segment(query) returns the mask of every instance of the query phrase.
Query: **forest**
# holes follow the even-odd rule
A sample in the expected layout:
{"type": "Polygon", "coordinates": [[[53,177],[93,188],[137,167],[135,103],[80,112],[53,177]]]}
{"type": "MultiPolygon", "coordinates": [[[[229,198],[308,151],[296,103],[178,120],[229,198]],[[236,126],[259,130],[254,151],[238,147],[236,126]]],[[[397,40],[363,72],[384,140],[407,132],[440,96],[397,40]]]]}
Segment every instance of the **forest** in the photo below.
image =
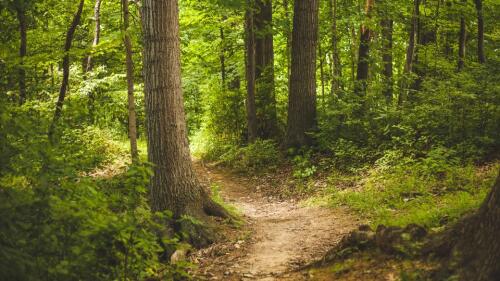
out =
{"type": "Polygon", "coordinates": [[[51,0],[0,0],[0,281],[141,280],[230,280],[297,281],[305,280],[500,281],[500,25],[500,0],[51,0]]]}

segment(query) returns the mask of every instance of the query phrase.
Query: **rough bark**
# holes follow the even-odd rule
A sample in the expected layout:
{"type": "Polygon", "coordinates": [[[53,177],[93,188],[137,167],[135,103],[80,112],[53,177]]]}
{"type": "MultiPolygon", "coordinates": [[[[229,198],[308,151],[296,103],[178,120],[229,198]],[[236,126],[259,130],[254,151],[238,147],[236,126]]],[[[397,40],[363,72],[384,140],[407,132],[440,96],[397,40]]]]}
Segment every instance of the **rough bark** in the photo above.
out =
{"type": "Polygon", "coordinates": [[[382,31],[382,47],[383,51],[382,58],[383,66],[384,86],[383,93],[386,99],[387,104],[391,103],[393,96],[393,56],[392,52],[393,46],[393,19],[386,18],[381,21],[382,31]]]}
{"type": "MultiPolygon", "coordinates": [[[[369,63],[370,43],[372,35],[372,32],[369,27],[365,24],[363,24],[360,29],[360,43],[358,51],[358,60],[356,82],[355,92],[359,95],[362,96],[366,94],[367,83],[369,72],[369,63]]],[[[371,12],[374,5],[374,0],[366,0],[365,11],[366,17],[368,20],[371,16],[371,12]]]]}
{"type": "Polygon", "coordinates": [[[484,64],[486,61],[484,47],[484,26],[483,7],[482,0],[474,0],[475,5],[477,13],[478,28],[477,35],[477,54],[479,63],[484,64]]]}
{"type": "Polygon", "coordinates": [[[125,47],[126,61],[126,70],[128,106],[128,127],[132,161],[136,163],[138,159],[137,136],[137,126],[135,106],[134,87],[134,67],[132,53],[132,45],[130,36],[129,31],[129,0],[121,0],[122,4],[123,14],[123,38],[125,47]]]}
{"type": "Polygon", "coordinates": [[[255,141],[257,138],[257,123],[255,99],[255,38],[253,30],[254,26],[253,8],[251,4],[251,0],[247,0],[247,7],[245,15],[245,43],[246,55],[245,64],[247,88],[246,105],[247,121],[247,125],[248,141],[251,142],[255,141]]]}
{"type": "Polygon", "coordinates": [[[64,101],[68,87],[69,80],[69,76],[70,58],[69,54],[76,29],[80,22],[84,4],[84,0],[80,0],[77,11],[76,12],[66,34],[64,49],[64,55],[62,64],[63,72],[63,76],[61,84],[58,98],[54,114],[53,119],[49,128],[48,133],[49,140],[52,142],[54,141],[54,134],[56,127],[57,123],[61,117],[64,101]]]}
{"type": "Polygon", "coordinates": [[[318,0],[295,0],[294,11],[292,38],[292,50],[290,88],[288,108],[288,120],[286,142],[286,147],[297,147],[312,144],[312,137],[307,133],[315,130],[317,124],[316,115],[316,52],[318,36],[318,0]]]}
{"type": "Polygon", "coordinates": [[[263,139],[275,138],[278,134],[277,129],[277,121],[274,76],[274,53],[273,42],[272,19],[272,0],[255,0],[254,19],[255,55],[255,73],[256,93],[255,98],[256,102],[257,128],[258,136],[263,139]]]}
{"type": "Polygon", "coordinates": [[[339,34],[337,27],[337,0],[329,0],[329,7],[330,17],[332,21],[331,27],[332,57],[332,82],[331,89],[333,95],[339,90],[340,86],[340,81],[342,74],[341,64],[340,59],[340,51],[338,47],[338,42],[340,41],[339,34]]]}
{"type": "MultiPolygon", "coordinates": [[[[220,206],[211,200],[207,192],[200,184],[195,174],[191,160],[188,142],[181,83],[179,21],[178,0],[144,0],[142,24],[144,35],[144,85],[147,122],[148,150],[148,159],[153,165],[154,174],[150,181],[150,203],[153,211],[159,211],[170,210],[181,224],[182,229],[182,217],[187,215],[206,222],[209,216],[229,217],[227,212],[220,206]]],[[[191,235],[192,242],[197,246],[205,245],[211,241],[207,237],[207,233],[192,233],[199,230],[188,230],[191,235]]]]}
{"type": "MultiPolygon", "coordinates": [[[[94,17],[95,23],[94,32],[94,36],[92,44],[92,48],[94,48],[99,44],[100,38],[101,25],[100,24],[100,8],[102,0],[96,0],[94,8],[94,17]]],[[[92,70],[93,66],[92,56],[90,55],[86,58],[86,63],[85,72],[88,72],[92,70]]]]}
{"type": "MultiPolygon", "coordinates": [[[[466,36],[467,38],[466,30],[466,26],[465,17],[461,15],[460,22],[459,45],[458,58],[458,71],[460,71],[464,68],[465,64],[466,43],[466,36]]],[[[467,3],[463,1],[461,1],[465,4],[467,3]]]]}
{"type": "Polygon", "coordinates": [[[23,104],[26,99],[26,73],[24,63],[24,59],[26,55],[27,51],[27,30],[26,13],[24,5],[21,3],[16,6],[16,13],[19,24],[20,43],[19,50],[20,61],[20,65],[18,73],[19,79],[18,84],[19,82],[19,104],[23,104]]]}

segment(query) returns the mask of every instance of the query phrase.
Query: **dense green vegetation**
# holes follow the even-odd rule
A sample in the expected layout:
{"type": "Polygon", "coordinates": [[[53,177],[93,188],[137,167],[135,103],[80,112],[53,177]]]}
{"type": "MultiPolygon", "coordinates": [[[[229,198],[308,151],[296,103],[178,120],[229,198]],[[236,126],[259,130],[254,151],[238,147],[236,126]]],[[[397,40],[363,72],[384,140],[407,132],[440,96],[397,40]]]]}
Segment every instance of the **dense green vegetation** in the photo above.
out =
{"type": "MultiPolygon", "coordinates": [[[[293,1],[272,0],[272,23],[258,18],[260,8],[247,6],[255,1],[231,0],[210,1],[180,0],[180,33],[184,105],[191,150],[196,157],[248,173],[273,173],[285,166],[291,166],[290,180],[296,189],[290,193],[316,194],[315,199],[332,206],[346,205],[373,224],[405,225],[414,222],[430,227],[441,227],[479,206],[492,185],[499,168],[500,136],[500,27],[500,3],[494,0],[474,1],[405,1],[317,0],[319,7],[315,67],[316,73],[314,98],[315,124],[306,130],[305,144],[291,145],[289,101],[294,64],[292,51],[293,1]],[[249,128],[248,34],[258,41],[267,36],[272,36],[272,72],[267,65],[259,65],[253,100],[256,106],[257,135],[249,128]],[[248,12],[257,14],[254,28],[248,26],[248,12]],[[484,22],[483,40],[479,34],[479,14],[484,22]],[[327,186],[320,189],[313,183],[326,178],[327,186]],[[408,50],[413,41],[415,51],[409,56],[408,50]],[[366,78],[358,72],[366,66],[366,78]],[[367,47],[366,55],[359,50],[367,47]]],[[[139,144],[140,159],[132,162],[127,144],[130,127],[124,45],[125,34],[131,37],[134,91],[137,138],[144,144],[147,135],[143,75],[143,38],[141,28],[141,1],[130,1],[130,27],[123,28],[123,1],[103,0],[100,6],[100,38],[95,45],[95,0],[85,0],[69,51],[65,52],[64,42],[79,5],[74,1],[0,0],[0,202],[0,280],[145,280],[156,276],[167,280],[186,277],[184,264],[170,265],[168,257],[182,241],[183,235],[172,233],[167,226],[175,219],[169,211],[152,212],[148,198],[152,166],[146,161],[146,146],[139,144]],[[61,87],[67,90],[60,118],[54,116],[61,87]],[[64,57],[69,59],[69,82],[64,84],[64,57]],[[47,135],[52,125],[55,129],[53,137],[47,135]]]]}

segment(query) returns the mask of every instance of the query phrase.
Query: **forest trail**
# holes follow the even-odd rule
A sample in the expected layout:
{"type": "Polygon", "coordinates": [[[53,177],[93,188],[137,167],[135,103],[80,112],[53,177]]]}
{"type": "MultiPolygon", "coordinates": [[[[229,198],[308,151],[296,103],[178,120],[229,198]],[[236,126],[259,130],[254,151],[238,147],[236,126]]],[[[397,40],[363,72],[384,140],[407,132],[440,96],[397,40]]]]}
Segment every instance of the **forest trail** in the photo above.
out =
{"type": "Polygon", "coordinates": [[[198,276],[205,280],[304,280],[309,277],[295,271],[300,267],[319,259],[330,249],[340,241],[342,237],[359,225],[359,221],[342,209],[331,209],[315,207],[305,207],[295,201],[281,201],[265,196],[259,192],[249,179],[242,178],[217,168],[208,168],[197,162],[196,168],[201,178],[219,186],[222,198],[228,203],[236,207],[242,215],[245,222],[243,229],[237,231],[239,236],[229,242],[218,244],[195,254],[195,262],[199,263],[198,276]]]}

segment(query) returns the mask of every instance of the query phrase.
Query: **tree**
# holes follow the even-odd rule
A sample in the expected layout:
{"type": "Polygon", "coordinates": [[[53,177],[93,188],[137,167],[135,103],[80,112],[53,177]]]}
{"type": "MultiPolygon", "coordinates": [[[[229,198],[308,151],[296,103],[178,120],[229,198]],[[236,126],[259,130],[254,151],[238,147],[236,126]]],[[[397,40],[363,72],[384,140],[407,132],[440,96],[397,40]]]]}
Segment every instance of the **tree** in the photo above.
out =
{"type": "MultiPolygon", "coordinates": [[[[360,42],[358,52],[358,61],[355,92],[359,95],[363,95],[366,94],[367,81],[369,72],[369,61],[370,43],[372,35],[372,32],[366,23],[361,25],[360,32],[360,42]]],[[[371,12],[374,5],[374,0],[366,0],[365,11],[367,21],[371,18],[371,12]]]]}
{"type": "Polygon", "coordinates": [[[62,64],[63,72],[63,78],[61,84],[58,98],[53,118],[48,131],[48,136],[52,143],[54,141],[53,137],[54,133],[57,123],[60,118],[62,113],[62,109],[68,86],[69,80],[69,75],[70,59],[69,52],[71,48],[75,31],[80,22],[84,4],[84,0],[80,0],[78,8],[68,29],[66,36],[64,48],[64,55],[62,64]]]}
{"type": "MultiPolygon", "coordinates": [[[[458,71],[462,70],[465,64],[465,58],[466,38],[467,34],[466,33],[466,28],[465,17],[462,15],[460,18],[460,26],[459,41],[458,62],[458,71]]],[[[463,4],[466,5],[466,1],[462,1],[463,4]]]]}
{"type": "Polygon", "coordinates": [[[254,21],[252,4],[252,0],[247,0],[247,5],[245,15],[245,45],[246,55],[245,64],[247,87],[246,103],[247,123],[247,127],[248,139],[250,143],[256,140],[258,136],[257,131],[257,119],[256,115],[255,92],[255,48],[255,38],[253,30],[254,28],[254,21]]]}
{"type": "Polygon", "coordinates": [[[332,94],[336,92],[340,87],[340,81],[342,74],[341,64],[340,59],[340,51],[338,46],[340,39],[339,33],[337,29],[337,16],[338,18],[337,9],[337,0],[331,0],[327,3],[329,3],[329,7],[330,17],[332,21],[331,26],[331,31],[332,53],[332,83],[331,88],[332,94]]]}
{"type": "Polygon", "coordinates": [[[318,34],[318,12],[319,8],[317,0],[296,0],[294,7],[293,27],[292,36],[292,51],[291,66],[290,89],[288,107],[288,121],[286,138],[285,142],[287,147],[294,147],[311,144],[313,140],[308,133],[314,130],[317,124],[316,115],[316,53],[318,34]]]}
{"type": "MultiPolygon", "coordinates": [[[[100,32],[101,28],[100,21],[100,13],[101,1],[103,0],[95,0],[94,13],[95,26],[94,29],[94,36],[92,44],[92,48],[94,48],[99,44],[100,38],[100,32]]],[[[93,67],[92,57],[93,56],[89,55],[86,60],[85,72],[87,72],[91,71],[93,67]]],[[[123,6],[123,1],[122,4],[123,6]]]]}
{"type": "Polygon", "coordinates": [[[409,34],[408,45],[406,51],[406,58],[404,68],[404,73],[406,77],[403,77],[402,84],[401,82],[403,92],[400,93],[398,99],[398,106],[402,106],[404,99],[404,93],[409,84],[408,82],[409,78],[408,76],[413,72],[413,67],[416,50],[417,33],[418,29],[420,12],[420,0],[413,0],[413,8],[409,34]]]}
{"type": "MultiPolygon", "coordinates": [[[[191,160],[188,142],[181,85],[180,50],[178,7],[178,0],[144,0],[143,5],[142,25],[144,34],[144,83],[148,145],[148,159],[153,165],[153,175],[150,181],[150,203],[153,211],[159,211],[170,210],[176,219],[180,219],[184,216],[190,216],[202,221],[206,221],[209,215],[224,217],[228,217],[227,212],[212,200],[200,184],[195,174],[191,160]]],[[[193,234],[191,242],[198,246],[210,243],[207,232],[193,234]]]]}
{"type": "MultiPolygon", "coordinates": [[[[135,162],[138,160],[137,135],[136,114],[135,109],[134,86],[134,68],[132,54],[132,45],[129,32],[129,0],[121,0],[123,13],[123,38],[125,47],[126,61],[126,70],[128,101],[128,124],[130,145],[131,149],[131,153],[132,161],[135,162]]],[[[100,3],[100,0],[96,1],[100,3]]],[[[90,56],[89,61],[90,63],[90,56]]]]}
{"type": "Polygon", "coordinates": [[[384,82],[384,86],[383,93],[386,98],[387,103],[390,104],[392,100],[393,96],[393,49],[393,27],[394,23],[389,14],[388,7],[387,8],[388,2],[384,1],[383,3],[384,5],[382,13],[381,25],[382,29],[382,58],[384,82]]]}
{"type": "Polygon", "coordinates": [[[20,43],[19,50],[20,61],[19,74],[18,72],[19,78],[19,103],[22,104],[26,101],[26,73],[24,63],[24,59],[26,55],[27,51],[27,33],[26,10],[26,4],[23,0],[18,3],[15,3],[16,14],[19,24],[20,43]]]}
{"type": "Polygon", "coordinates": [[[477,13],[478,28],[477,35],[477,46],[477,54],[479,63],[484,64],[486,60],[485,58],[484,45],[484,26],[483,7],[482,0],[474,0],[475,5],[477,13]]]}

